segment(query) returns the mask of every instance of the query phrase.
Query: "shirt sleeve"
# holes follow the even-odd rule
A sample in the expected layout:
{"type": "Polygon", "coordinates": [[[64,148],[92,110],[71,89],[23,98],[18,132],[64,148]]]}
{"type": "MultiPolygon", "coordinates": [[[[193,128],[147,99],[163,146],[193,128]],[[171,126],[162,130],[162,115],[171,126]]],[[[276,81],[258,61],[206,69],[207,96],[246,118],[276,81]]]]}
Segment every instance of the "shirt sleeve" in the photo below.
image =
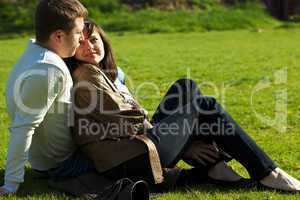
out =
{"type": "Polygon", "coordinates": [[[124,85],[125,85],[126,77],[126,76],[123,70],[119,67],[117,67],[117,76],[118,74],[117,79],[124,85]]]}
{"type": "Polygon", "coordinates": [[[117,88],[119,91],[120,92],[124,95],[126,99],[129,99],[134,100],[134,97],[133,96],[126,85],[125,80],[126,80],[126,76],[123,70],[119,67],[118,68],[118,75],[114,83],[117,88]]]}
{"type": "Polygon", "coordinates": [[[122,93],[125,98],[132,101],[136,102],[139,106],[144,112],[147,117],[148,115],[148,111],[140,105],[136,99],[134,97],[126,85],[125,80],[126,80],[126,76],[122,69],[119,66],[118,69],[118,76],[114,83],[119,91],[121,93],[122,93]]]}
{"type": "Polygon", "coordinates": [[[14,89],[14,101],[16,106],[15,111],[10,128],[10,139],[8,149],[7,159],[5,173],[5,187],[12,192],[16,192],[19,186],[24,180],[24,172],[25,163],[28,158],[28,154],[35,128],[42,122],[47,112],[54,101],[63,89],[64,81],[63,73],[56,67],[51,65],[39,64],[25,76],[21,77],[15,82],[14,89]]]}

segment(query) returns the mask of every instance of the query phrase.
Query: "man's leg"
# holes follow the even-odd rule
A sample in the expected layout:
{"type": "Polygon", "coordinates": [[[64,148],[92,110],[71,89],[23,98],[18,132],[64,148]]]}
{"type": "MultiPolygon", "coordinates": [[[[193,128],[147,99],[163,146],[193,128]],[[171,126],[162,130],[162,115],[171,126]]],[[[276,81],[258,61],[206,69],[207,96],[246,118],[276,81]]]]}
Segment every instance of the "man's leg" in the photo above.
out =
{"type": "Polygon", "coordinates": [[[56,181],[63,180],[67,178],[76,177],[86,173],[92,172],[96,172],[96,169],[92,161],[83,153],[79,150],[78,150],[73,153],[73,155],[61,163],[60,163],[58,167],[55,168],[48,171],[47,172],[50,178],[56,181]]]}

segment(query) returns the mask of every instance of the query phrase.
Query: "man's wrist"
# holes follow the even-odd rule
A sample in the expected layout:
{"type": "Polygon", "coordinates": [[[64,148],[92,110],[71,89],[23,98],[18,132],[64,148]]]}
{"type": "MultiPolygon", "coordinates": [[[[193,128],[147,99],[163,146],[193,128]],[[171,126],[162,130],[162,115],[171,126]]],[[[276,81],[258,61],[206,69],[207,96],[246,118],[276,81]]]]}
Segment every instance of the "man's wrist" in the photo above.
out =
{"type": "Polygon", "coordinates": [[[3,184],[3,188],[7,190],[11,193],[16,193],[20,185],[20,183],[16,182],[14,182],[6,181],[4,185],[3,184]]]}

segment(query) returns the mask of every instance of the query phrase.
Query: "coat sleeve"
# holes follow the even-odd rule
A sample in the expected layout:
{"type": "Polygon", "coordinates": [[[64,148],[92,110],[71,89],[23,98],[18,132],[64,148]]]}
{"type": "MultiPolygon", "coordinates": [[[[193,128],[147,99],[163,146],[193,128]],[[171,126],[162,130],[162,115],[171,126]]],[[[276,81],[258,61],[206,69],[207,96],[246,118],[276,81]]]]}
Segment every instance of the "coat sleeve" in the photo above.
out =
{"type": "Polygon", "coordinates": [[[135,133],[143,126],[144,114],[138,109],[134,109],[131,105],[124,102],[122,97],[118,92],[113,90],[107,82],[107,80],[97,67],[90,65],[81,65],[77,70],[73,76],[75,81],[74,94],[74,113],[75,117],[74,129],[75,137],[81,136],[74,141],[81,144],[92,141],[99,137],[102,139],[112,138],[127,137],[135,133]]]}

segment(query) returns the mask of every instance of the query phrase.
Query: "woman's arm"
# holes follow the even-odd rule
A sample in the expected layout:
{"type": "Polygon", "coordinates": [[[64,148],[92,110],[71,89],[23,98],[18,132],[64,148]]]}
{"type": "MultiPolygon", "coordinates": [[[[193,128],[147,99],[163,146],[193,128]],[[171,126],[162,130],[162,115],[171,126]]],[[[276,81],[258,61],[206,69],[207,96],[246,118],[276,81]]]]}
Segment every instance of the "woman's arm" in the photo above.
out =
{"type": "Polygon", "coordinates": [[[76,108],[75,117],[75,129],[77,134],[82,133],[82,129],[88,132],[86,139],[90,140],[94,137],[98,137],[107,138],[113,135],[112,132],[114,132],[114,137],[123,136],[127,137],[135,133],[137,129],[143,128],[143,122],[145,118],[144,114],[141,109],[134,108],[131,104],[127,103],[123,97],[112,85],[107,78],[97,67],[90,65],[82,65],[76,70],[81,70],[75,73],[73,78],[75,82],[74,93],[74,104],[76,108]],[[90,126],[94,126],[97,131],[95,134],[90,134],[91,131],[90,126]]]}

